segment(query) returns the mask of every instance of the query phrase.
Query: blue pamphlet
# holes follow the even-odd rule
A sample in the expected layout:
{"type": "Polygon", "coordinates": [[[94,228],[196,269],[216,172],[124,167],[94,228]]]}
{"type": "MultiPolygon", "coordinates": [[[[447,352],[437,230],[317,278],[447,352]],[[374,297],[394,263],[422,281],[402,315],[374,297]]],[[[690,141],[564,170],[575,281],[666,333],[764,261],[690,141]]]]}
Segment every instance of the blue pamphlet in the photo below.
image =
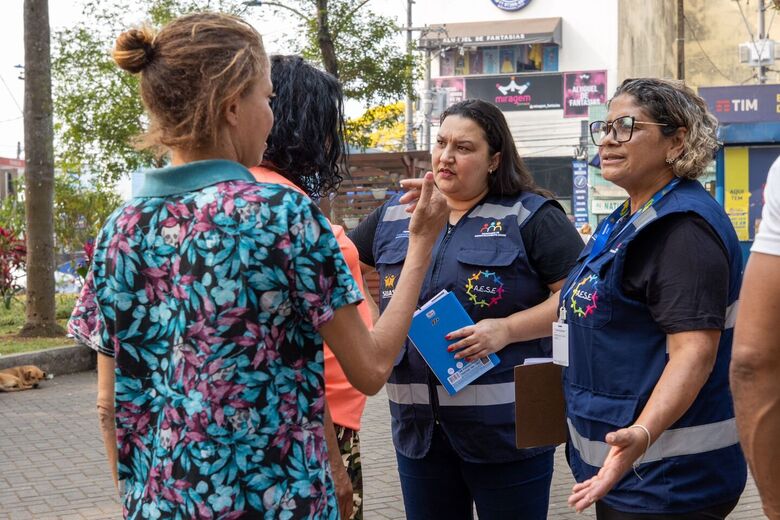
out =
{"type": "Polygon", "coordinates": [[[438,294],[415,312],[408,335],[410,339],[449,394],[453,395],[501,362],[496,354],[491,354],[487,357],[468,362],[463,359],[455,359],[455,352],[447,352],[448,346],[459,340],[445,340],[445,334],[475,324],[452,292],[444,290],[438,294]]]}

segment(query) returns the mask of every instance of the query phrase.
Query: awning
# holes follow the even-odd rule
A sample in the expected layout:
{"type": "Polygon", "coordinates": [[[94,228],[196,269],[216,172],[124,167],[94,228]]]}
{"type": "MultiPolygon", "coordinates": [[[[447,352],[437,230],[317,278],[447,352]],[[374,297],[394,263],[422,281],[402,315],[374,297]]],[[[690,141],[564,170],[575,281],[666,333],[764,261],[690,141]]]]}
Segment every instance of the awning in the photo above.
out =
{"type": "Polygon", "coordinates": [[[473,47],[518,44],[553,43],[560,45],[562,40],[561,21],[560,17],[552,18],[520,19],[486,22],[456,23],[427,26],[422,32],[419,42],[420,48],[434,50],[448,47],[463,46],[473,47]]]}

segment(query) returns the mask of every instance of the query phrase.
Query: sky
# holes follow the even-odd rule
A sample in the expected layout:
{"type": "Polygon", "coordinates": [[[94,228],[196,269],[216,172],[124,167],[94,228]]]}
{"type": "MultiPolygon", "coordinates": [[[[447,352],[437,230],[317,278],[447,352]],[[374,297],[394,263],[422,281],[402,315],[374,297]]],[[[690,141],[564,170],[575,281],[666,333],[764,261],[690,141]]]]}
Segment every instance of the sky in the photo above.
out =
{"type": "MultiPolygon", "coordinates": [[[[0,115],[0,157],[16,158],[17,142],[24,144],[22,112],[24,93],[24,82],[18,79],[21,70],[15,67],[24,63],[23,34],[23,0],[1,0],[3,5],[4,28],[0,33],[0,115]]],[[[292,24],[272,18],[270,11],[260,7],[252,7],[244,17],[256,27],[263,36],[267,51],[271,54],[285,52],[283,43],[295,28],[292,24]]],[[[73,25],[81,19],[81,0],[49,0],[50,23],[53,35],[57,30],[73,25]]],[[[396,18],[400,21],[405,20],[406,0],[370,0],[368,6],[376,12],[396,18]]],[[[349,117],[359,116],[359,106],[355,104],[348,104],[347,109],[349,117]]],[[[129,13],[129,22],[134,23],[143,20],[143,13],[129,13]]]]}

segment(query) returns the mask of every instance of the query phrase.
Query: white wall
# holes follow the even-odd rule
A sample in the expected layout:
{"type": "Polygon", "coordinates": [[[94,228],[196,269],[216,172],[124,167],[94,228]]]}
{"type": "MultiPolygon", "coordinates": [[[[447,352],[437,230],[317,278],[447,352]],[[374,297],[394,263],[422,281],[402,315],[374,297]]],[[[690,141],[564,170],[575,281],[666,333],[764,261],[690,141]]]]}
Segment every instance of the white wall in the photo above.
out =
{"type": "MultiPolygon", "coordinates": [[[[618,0],[532,0],[529,5],[519,11],[511,12],[500,10],[489,0],[418,0],[413,6],[413,24],[417,27],[436,24],[495,21],[516,19],[562,17],[562,42],[559,53],[559,71],[607,70],[608,96],[617,87],[618,61],[618,0]]],[[[579,141],[580,118],[563,118],[563,110],[505,112],[521,154],[537,156],[560,156],[571,155],[579,141]]],[[[435,58],[431,66],[433,78],[437,75],[439,68],[435,58]]],[[[432,142],[435,142],[436,126],[432,130],[432,142]]]]}

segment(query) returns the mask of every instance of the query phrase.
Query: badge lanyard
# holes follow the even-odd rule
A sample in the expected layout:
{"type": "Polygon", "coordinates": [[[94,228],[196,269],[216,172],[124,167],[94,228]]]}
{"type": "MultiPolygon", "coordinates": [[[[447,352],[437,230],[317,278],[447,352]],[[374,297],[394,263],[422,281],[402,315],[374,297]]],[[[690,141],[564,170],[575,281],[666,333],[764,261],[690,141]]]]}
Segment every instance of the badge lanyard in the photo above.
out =
{"type": "MultiPolygon", "coordinates": [[[[635,223],[640,216],[648,209],[663,198],[666,194],[673,190],[680,182],[680,178],[675,178],[654,195],[637,211],[632,215],[630,219],[620,230],[615,237],[610,240],[610,236],[620,222],[628,215],[630,207],[630,198],[623,203],[618,211],[613,212],[597,233],[591,250],[574,277],[572,278],[575,283],[590,263],[604,251],[608,245],[618,239],[623,232],[635,223]]],[[[574,289],[574,283],[572,283],[563,296],[560,310],[559,321],[566,322],[565,301],[574,289]]]]}
{"type": "Polygon", "coordinates": [[[610,237],[618,225],[630,212],[630,199],[626,200],[619,209],[614,212],[597,230],[591,250],[575,275],[571,284],[562,297],[558,320],[552,323],[552,350],[554,363],[565,367],[569,366],[569,342],[568,325],[566,321],[566,300],[573,291],[575,284],[589,264],[605,250],[608,246],[616,241],[624,231],[634,224],[640,216],[679,184],[680,178],[675,178],[651,198],[636,212],[630,218],[617,233],[614,237],[610,237]]]}

